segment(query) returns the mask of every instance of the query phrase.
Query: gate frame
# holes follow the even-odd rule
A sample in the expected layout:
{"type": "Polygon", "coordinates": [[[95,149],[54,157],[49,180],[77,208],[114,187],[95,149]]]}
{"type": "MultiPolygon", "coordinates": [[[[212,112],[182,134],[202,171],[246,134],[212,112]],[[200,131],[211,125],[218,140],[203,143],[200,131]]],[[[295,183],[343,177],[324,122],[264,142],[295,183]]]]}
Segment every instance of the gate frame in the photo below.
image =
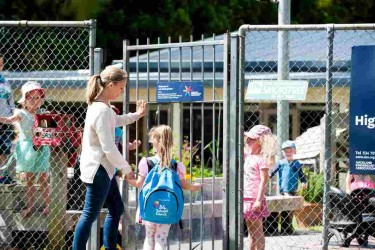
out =
{"type": "MultiPolygon", "coordinates": [[[[375,24],[340,24],[298,25],[255,25],[245,24],[240,26],[238,31],[239,41],[239,99],[238,105],[239,105],[238,119],[240,122],[237,133],[231,131],[230,138],[237,138],[237,135],[242,135],[244,127],[244,102],[245,88],[244,68],[246,44],[245,40],[247,32],[256,31],[276,31],[280,32],[287,31],[326,31],[327,36],[326,79],[326,101],[325,110],[326,114],[325,131],[325,146],[324,167],[325,171],[324,176],[323,216],[323,230],[322,234],[323,240],[323,249],[328,249],[328,205],[328,196],[331,167],[331,160],[332,154],[331,150],[332,96],[332,73],[334,32],[337,30],[375,30],[375,24]]],[[[242,213],[243,197],[242,186],[241,179],[238,185],[239,194],[238,200],[234,197],[230,196],[228,201],[232,204],[238,202],[240,205],[240,209],[234,206],[235,210],[229,210],[238,216],[237,221],[239,221],[238,225],[230,224],[229,232],[236,232],[229,235],[229,249],[236,249],[243,245],[243,213],[242,213]]],[[[238,160],[238,166],[239,173],[243,173],[243,141],[239,140],[237,144],[239,145],[238,160]]],[[[233,170],[238,167],[233,165],[229,166],[233,170]]],[[[236,173],[234,170],[229,173],[236,173]]],[[[228,178],[235,178],[235,175],[228,178]]],[[[236,190],[230,190],[231,193],[236,190]]]]}
{"type": "MultiPolygon", "coordinates": [[[[130,76],[129,63],[130,58],[129,51],[155,50],[170,49],[175,48],[212,46],[223,45],[223,118],[223,187],[223,205],[222,228],[224,236],[223,241],[223,248],[228,241],[228,229],[229,219],[228,215],[229,203],[229,173],[229,145],[228,141],[230,137],[228,136],[229,124],[228,124],[230,115],[229,108],[230,103],[229,90],[229,74],[230,34],[225,32],[223,39],[219,40],[205,40],[199,41],[181,42],[182,40],[180,36],[180,42],[176,43],[169,43],[161,44],[158,38],[158,44],[149,44],[149,38],[146,45],[139,45],[137,39],[137,45],[130,45],[128,40],[123,40],[123,67],[130,76]]],[[[123,154],[126,160],[129,160],[128,148],[129,136],[129,125],[123,127],[125,132],[123,138],[123,154]]],[[[122,246],[128,246],[129,239],[129,235],[127,235],[127,226],[129,223],[129,218],[125,218],[128,216],[123,216],[123,225],[122,230],[123,234],[122,241],[122,246]]],[[[122,187],[123,197],[123,201],[125,205],[125,213],[129,214],[128,185],[124,182],[122,187]]],[[[124,90],[123,101],[123,107],[124,113],[129,112],[129,83],[124,90]]],[[[189,244],[191,250],[192,248],[192,239],[190,233],[189,244]]],[[[203,242],[201,241],[200,249],[203,249],[203,242]]],[[[212,246],[214,250],[214,239],[213,237],[212,246]]],[[[190,143],[192,143],[192,138],[190,138],[190,143]]],[[[136,98],[138,101],[138,93],[136,98]]],[[[215,99],[213,103],[217,102],[215,99]]],[[[205,103],[206,101],[201,102],[205,103]]]]}

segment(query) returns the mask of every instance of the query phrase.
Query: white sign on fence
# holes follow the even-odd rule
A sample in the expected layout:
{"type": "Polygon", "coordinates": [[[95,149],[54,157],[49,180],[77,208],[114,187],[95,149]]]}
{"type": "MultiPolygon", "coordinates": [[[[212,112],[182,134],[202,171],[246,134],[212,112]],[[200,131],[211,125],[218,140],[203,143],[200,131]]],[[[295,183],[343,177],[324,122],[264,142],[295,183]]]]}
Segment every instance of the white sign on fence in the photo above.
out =
{"type": "Polygon", "coordinates": [[[248,84],[247,90],[245,98],[247,100],[286,100],[301,101],[305,100],[308,88],[308,81],[290,80],[250,80],[248,84]]]}

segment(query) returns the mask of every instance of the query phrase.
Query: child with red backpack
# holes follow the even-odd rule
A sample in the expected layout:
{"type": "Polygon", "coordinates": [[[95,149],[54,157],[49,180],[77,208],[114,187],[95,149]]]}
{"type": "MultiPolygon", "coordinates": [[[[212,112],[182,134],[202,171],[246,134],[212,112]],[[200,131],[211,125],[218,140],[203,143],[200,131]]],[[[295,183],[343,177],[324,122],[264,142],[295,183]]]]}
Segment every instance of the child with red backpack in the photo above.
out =
{"type": "Polygon", "coordinates": [[[149,133],[149,137],[156,155],[148,158],[142,158],[138,166],[138,176],[137,180],[127,180],[129,184],[141,189],[139,196],[140,216],[142,220],[142,224],[146,226],[146,236],[143,248],[145,250],[157,250],[166,249],[167,245],[167,238],[171,224],[178,223],[182,215],[184,205],[182,189],[193,191],[197,191],[201,189],[201,183],[192,184],[185,179],[186,169],[182,162],[178,162],[172,159],[172,149],[173,145],[172,130],[169,126],[161,125],[151,129],[149,133]]]}

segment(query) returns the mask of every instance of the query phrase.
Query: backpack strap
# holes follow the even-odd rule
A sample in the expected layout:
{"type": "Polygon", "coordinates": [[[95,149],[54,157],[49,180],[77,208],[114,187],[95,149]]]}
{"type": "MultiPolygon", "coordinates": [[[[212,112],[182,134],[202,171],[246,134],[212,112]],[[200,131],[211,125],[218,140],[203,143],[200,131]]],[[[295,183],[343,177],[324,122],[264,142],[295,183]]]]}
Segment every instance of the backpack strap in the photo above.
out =
{"type": "Polygon", "coordinates": [[[176,161],[173,159],[172,158],[169,168],[173,170],[177,173],[177,161],[176,161]]]}
{"type": "Polygon", "coordinates": [[[155,163],[151,160],[151,157],[147,157],[146,159],[148,167],[148,173],[155,167],[155,163]]]}
{"type": "MultiPolygon", "coordinates": [[[[177,161],[173,159],[172,158],[169,168],[171,169],[177,173],[177,161]]],[[[181,230],[183,230],[183,224],[181,218],[178,223],[181,230]]]]}

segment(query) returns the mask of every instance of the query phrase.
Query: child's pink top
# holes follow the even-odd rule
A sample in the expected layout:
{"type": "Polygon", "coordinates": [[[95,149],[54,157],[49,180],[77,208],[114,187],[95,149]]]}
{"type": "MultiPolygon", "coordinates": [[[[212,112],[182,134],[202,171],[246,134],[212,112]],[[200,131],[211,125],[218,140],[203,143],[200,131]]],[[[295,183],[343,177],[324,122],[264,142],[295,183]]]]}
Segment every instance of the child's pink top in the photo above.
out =
{"type": "MultiPolygon", "coordinates": [[[[140,175],[144,177],[148,174],[148,168],[147,161],[145,157],[143,157],[139,163],[138,168],[139,172],[139,176],[140,175]]],[[[177,173],[179,177],[180,180],[185,179],[186,169],[186,168],[182,162],[177,162],[177,173]]]]}
{"type": "Polygon", "coordinates": [[[260,181],[261,181],[260,177],[261,169],[268,169],[268,165],[267,167],[265,160],[259,155],[248,155],[246,159],[245,158],[244,169],[244,198],[247,198],[256,199],[260,185],[260,181]]]}
{"type": "Polygon", "coordinates": [[[371,180],[370,176],[366,175],[361,175],[353,174],[354,180],[350,185],[350,190],[353,190],[361,188],[366,188],[375,189],[375,183],[371,180]]]}

